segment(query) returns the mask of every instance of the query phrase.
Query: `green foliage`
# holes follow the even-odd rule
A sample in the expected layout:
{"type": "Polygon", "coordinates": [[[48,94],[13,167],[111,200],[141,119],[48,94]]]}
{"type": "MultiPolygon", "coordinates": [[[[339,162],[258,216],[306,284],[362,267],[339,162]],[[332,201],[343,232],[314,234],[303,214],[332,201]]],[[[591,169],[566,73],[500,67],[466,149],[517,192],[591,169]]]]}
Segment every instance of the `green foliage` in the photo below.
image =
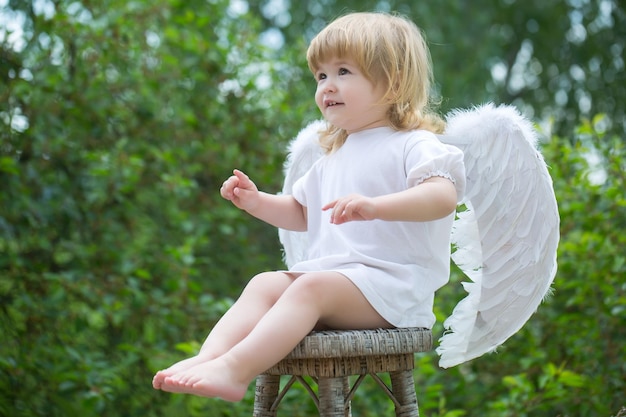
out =
{"type": "MultiPolygon", "coordinates": [[[[261,270],[282,268],[276,230],[250,219],[219,197],[218,188],[235,166],[249,172],[264,190],[279,191],[286,141],[317,114],[312,99],[313,85],[304,63],[302,33],[322,24],[323,13],[340,14],[339,8],[326,9],[304,24],[308,8],[292,10],[293,24],[283,28],[289,42],[278,52],[259,43],[259,33],[268,27],[255,15],[238,13],[227,0],[131,2],[116,0],[77,3],[63,0],[48,4],[53,10],[41,11],[29,1],[12,0],[4,11],[20,11],[24,17],[24,44],[17,49],[5,36],[0,39],[0,405],[0,416],[243,416],[252,413],[253,389],[240,404],[153,391],[150,382],[155,371],[197,351],[201,340],[250,277],[261,270]]],[[[542,148],[553,178],[562,217],[562,235],[555,291],[526,326],[496,353],[446,371],[438,368],[435,352],[416,357],[416,388],[422,416],[474,416],[615,415],[624,404],[626,289],[624,162],[624,139],[614,133],[616,114],[576,120],[578,127],[567,134],[549,135],[542,148]]],[[[462,106],[484,100],[484,81],[472,77],[485,73],[486,67],[467,68],[454,52],[454,65],[435,47],[435,67],[453,69],[438,76],[444,95],[462,106]]],[[[375,383],[366,379],[353,402],[355,416],[391,415],[391,405],[375,383]]],[[[455,20],[435,19],[425,32],[440,46],[461,42],[457,52],[477,44],[457,34],[455,20]]],[[[502,15],[481,14],[471,23],[461,9],[450,8],[450,17],[460,13],[466,25],[485,24],[494,19],[514,28],[528,24],[528,17],[519,21],[510,6],[520,2],[497,2],[502,15]]],[[[437,297],[437,314],[440,324],[463,294],[456,283],[462,279],[457,272],[437,297]]],[[[298,384],[285,400],[283,415],[312,415],[315,407],[298,384]]],[[[618,107],[620,90],[599,81],[593,91],[618,107]]],[[[404,12],[432,14],[430,3],[404,4],[404,12]]],[[[479,52],[473,61],[488,66],[494,50],[479,52]]],[[[551,96],[540,84],[525,93],[551,96]]],[[[497,88],[487,92],[504,100],[511,98],[497,88]]],[[[591,35],[611,38],[604,29],[591,35]]],[[[550,14],[566,6],[553,4],[550,14]]],[[[545,11],[532,19],[549,19],[545,11]]],[[[611,11],[620,20],[620,8],[611,11]]]]}

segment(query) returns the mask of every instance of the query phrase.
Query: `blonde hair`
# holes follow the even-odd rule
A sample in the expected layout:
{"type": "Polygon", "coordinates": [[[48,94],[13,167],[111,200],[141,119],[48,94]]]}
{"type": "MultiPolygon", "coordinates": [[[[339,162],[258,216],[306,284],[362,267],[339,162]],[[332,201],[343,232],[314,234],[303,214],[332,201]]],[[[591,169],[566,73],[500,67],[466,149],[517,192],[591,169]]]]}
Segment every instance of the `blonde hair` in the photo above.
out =
{"type": "MultiPolygon", "coordinates": [[[[308,68],[315,74],[321,64],[328,62],[334,58],[347,58],[353,60],[371,83],[384,83],[387,89],[383,99],[392,105],[387,115],[392,128],[399,130],[426,129],[440,134],[445,126],[443,120],[429,109],[433,103],[430,94],[432,79],[432,68],[429,50],[420,30],[414,23],[403,17],[384,13],[352,13],[339,18],[328,25],[311,41],[307,53],[308,68]]],[[[320,142],[327,152],[332,152],[342,146],[348,136],[346,131],[329,124],[326,131],[321,132],[320,142]]]]}

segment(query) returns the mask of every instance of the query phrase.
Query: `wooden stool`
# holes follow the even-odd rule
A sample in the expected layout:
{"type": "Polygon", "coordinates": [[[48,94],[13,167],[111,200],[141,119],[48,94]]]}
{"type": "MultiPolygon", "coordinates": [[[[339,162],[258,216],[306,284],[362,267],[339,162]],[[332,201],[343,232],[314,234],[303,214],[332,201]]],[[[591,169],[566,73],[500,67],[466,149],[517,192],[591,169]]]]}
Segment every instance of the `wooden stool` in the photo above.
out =
{"type": "Polygon", "coordinates": [[[364,378],[369,375],[378,383],[394,403],[396,417],[419,417],[413,374],[414,364],[414,353],[428,351],[432,348],[432,333],[430,329],[416,328],[312,332],[286,357],[257,378],[253,417],[276,417],[279,403],[295,381],[302,383],[313,399],[321,417],[351,417],[351,400],[356,390],[364,378]],[[386,386],[377,373],[390,373],[391,387],[386,386]],[[318,387],[317,394],[304,379],[306,375],[316,380],[318,387]],[[283,374],[291,377],[281,392],[280,388],[280,378],[283,374]],[[351,388],[349,382],[349,377],[359,375],[351,388]]]}

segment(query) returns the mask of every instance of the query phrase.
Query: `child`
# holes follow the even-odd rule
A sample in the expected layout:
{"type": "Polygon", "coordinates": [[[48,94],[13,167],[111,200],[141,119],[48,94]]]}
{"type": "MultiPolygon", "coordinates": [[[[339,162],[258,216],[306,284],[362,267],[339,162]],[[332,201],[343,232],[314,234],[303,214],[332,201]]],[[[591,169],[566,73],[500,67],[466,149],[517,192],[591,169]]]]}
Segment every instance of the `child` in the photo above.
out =
{"type": "Polygon", "coordinates": [[[308,63],[317,83],[315,100],[329,127],[321,135],[321,143],[327,153],[294,185],[293,195],[273,195],[261,192],[245,173],[238,170],[222,184],[221,195],[237,207],[278,228],[309,232],[308,259],[293,266],[287,271],[264,272],[252,278],[238,299],[211,331],[198,354],[155,374],[153,388],[236,401],[242,399],[251,380],[286,356],[312,329],[365,329],[399,327],[432,327],[435,319],[432,311],[434,292],[449,280],[450,232],[456,206],[464,189],[465,175],[461,150],[441,144],[433,133],[442,131],[443,122],[428,111],[431,71],[428,50],[418,28],[405,18],[379,13],[355,13],[336,19],[312,40],[307,53],[308,63]]]}

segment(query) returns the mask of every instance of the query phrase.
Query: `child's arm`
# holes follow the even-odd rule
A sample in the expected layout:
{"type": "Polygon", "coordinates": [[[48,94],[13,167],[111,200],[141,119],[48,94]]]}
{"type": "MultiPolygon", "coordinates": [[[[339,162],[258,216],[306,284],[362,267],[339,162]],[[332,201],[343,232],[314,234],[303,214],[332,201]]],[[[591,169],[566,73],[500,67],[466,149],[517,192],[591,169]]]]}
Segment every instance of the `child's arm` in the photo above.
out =
{"type": "Polygon", "coordinates": [[[255,185],[246,174],[238,170],[233,170],[234,175],[228,178],[223,184],[220,190],[221,196],[230,201],[237,207],[247,212],[253,216],[274,226],[288,230],[299,231],[306,231],[306,208],[299,203],[290,195],[274,195],[260,192],[255,185]]]}
{"type": "Polygon", "coordinates": [[[447,216],[456,209],[457,201],[457,194],[454,184],[448,179],[441,177],[432,177],[418,185],[401,192],[371,198],[356,194],[343,197],[325,205],[322,209],[327,210],[332,209],[331,222],[335,224],[340,224],[351,221],[379,219],[389,221],[431,221],[447,216]]]}

